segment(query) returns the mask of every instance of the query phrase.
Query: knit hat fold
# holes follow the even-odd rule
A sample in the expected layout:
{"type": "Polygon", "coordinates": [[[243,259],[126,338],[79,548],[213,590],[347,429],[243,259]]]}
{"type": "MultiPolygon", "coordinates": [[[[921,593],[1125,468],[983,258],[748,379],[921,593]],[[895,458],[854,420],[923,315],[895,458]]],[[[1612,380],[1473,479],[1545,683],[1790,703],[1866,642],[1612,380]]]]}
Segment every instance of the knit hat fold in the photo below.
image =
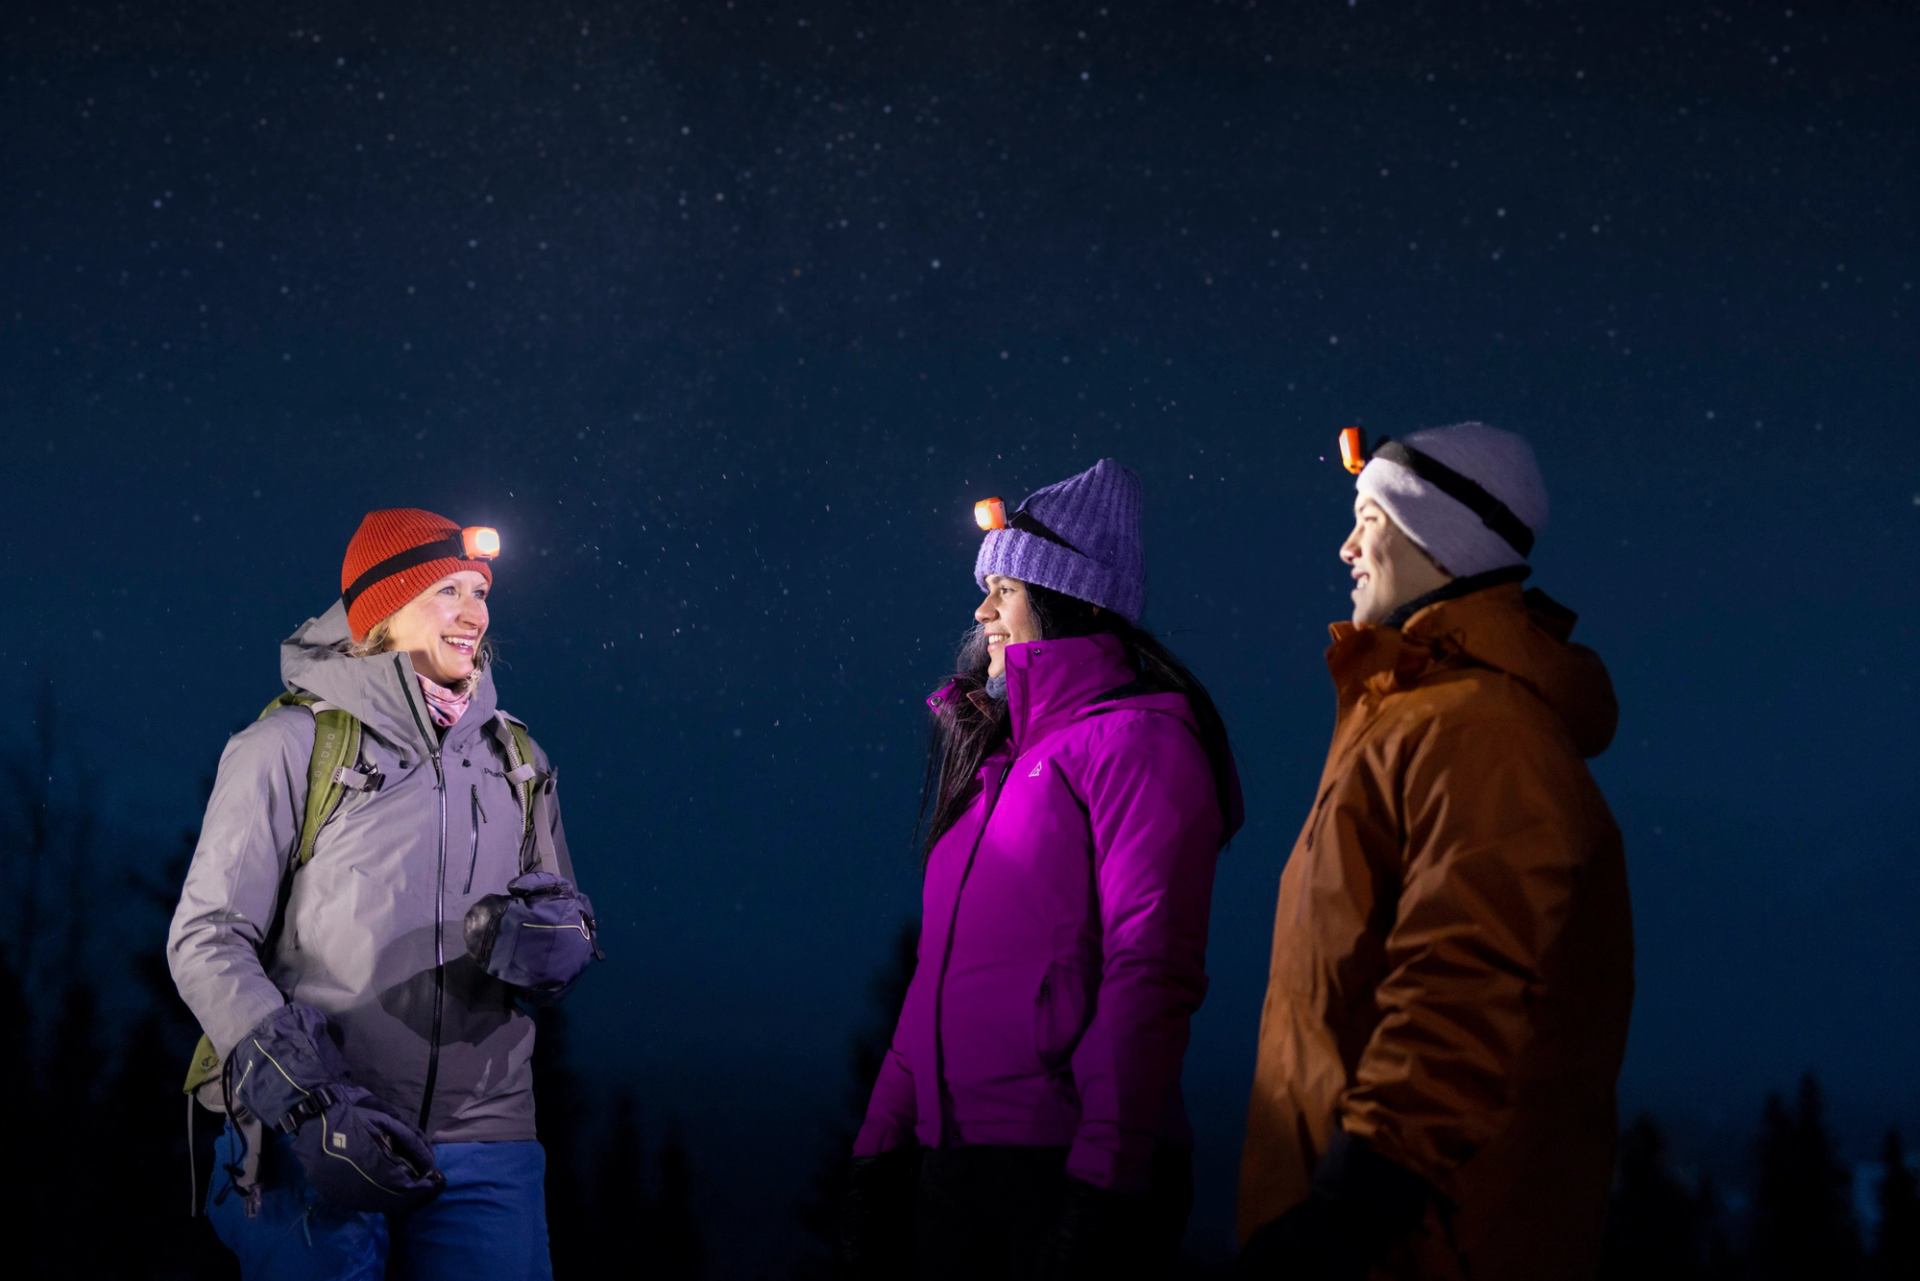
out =
{"type": "MultiPolygon", "coordinates": [[[[342,562],[340,586],[343,596],[372,569],[407,552],[441,542],[458,543],[462,527],[442,516],[420,509],[398,508],[367,512],[350,541],[342,562]]],[[[348,625],[353,641],[363,641],[373,627],[397,611],[440,578],[464,570],[478,571],[492,584],[492,572],[488,561],[453,555],[449,554],[408,565],[365,585],[348,603],[348,625]]]]}
{"type": "MultiPolygon", "coordinates": [[[[1468,577],[1526,563],[1526,555],[1478,514],[1398,460],[1377,455],[1369,460],[1356,481],[1357,496],[1375,500],[1387,515],[1450,576],[1468,577]]],[[[1468,422],[1398,437],[1399,443],[1444,465],[1499,500],[1531,533],[1538,534],[1548,519],[1547,491],[1532,450],[1524,437],[1476,422],[1468,422]]]]}
{"type": "Polygon", "coordinates": [[[1042,586],[1113,611],[1130,622],[1137,622],[1144,607],[1145,571],[1141,529],[1142,489],[1135,473],[1107,457],[1081,473],[1034,492],[1022,502],[1009,526],[986,533],[976,558],[975,579],[984,592],[988,575],[999,575],[1042,586]],[[1024,513],[1055,538],[1016,527],[1018,514],[1024,513]]]}

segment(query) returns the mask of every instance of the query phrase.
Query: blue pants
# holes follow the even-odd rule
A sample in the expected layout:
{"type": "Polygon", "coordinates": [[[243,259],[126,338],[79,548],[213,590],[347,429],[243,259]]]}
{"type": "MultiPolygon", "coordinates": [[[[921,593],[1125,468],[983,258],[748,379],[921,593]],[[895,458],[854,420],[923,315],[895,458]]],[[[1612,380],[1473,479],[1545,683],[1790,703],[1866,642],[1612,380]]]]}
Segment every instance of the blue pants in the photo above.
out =
{"type": "Polygon", "coordinates": [[[339,1211],[319,1203],[282,1136],[269,1135],[261,1166],[262,1201],[257,1215],[250,1217],[225,1168],[234,1158],[237,1140],[230,1126],[218,1139],[207,1213],[217,1236],[238,1258],[244,1281],[536,1281],[551,1281],[544,1194],[545,1153],[537,1141],[434,1144],[437,1162],[447,1181],[445,1190],[432,1201],[412,1211],[390,1214],[339,1211]]]}

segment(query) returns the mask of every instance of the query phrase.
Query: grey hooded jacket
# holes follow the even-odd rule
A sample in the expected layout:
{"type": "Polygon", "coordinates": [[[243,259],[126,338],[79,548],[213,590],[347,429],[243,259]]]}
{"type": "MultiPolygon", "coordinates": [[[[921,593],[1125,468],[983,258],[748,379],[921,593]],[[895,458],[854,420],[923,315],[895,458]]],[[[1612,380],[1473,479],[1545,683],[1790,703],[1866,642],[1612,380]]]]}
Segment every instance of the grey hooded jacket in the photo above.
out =
{"type": "MultiPolygon", "coordinates": [[[[185,1002],[224,1059],[250,1028],[289,999],[312,1004],[330,1017],[355,1080],[409,1117],[435,1142],[510,1141],[535,1138],[531,1076],[534,1024],[466,953],[461,926],[468,906],[533,865],[518,798],[506,775],[508,760],[491,673],[483,673],[466,712],[441,743],[409,661],[401,654],[350,658],[344,608],[338,604],[282,643],[281,670],[285,685],[345,709],[365,725],[360,768],[383,776],[377,788],[348,792],[318,836],[312,860],[294,871],[290,867],[304,812],[315,721],[306,707],[280,708],[233,736],[224,752],[167,945],[171,973],[185,1002]]],[[[557,805],[538,807],[562,861],[568,858],[557,805]]],[[[545,774],[551,767],[535,745],[536,766],[545,774]]]]}

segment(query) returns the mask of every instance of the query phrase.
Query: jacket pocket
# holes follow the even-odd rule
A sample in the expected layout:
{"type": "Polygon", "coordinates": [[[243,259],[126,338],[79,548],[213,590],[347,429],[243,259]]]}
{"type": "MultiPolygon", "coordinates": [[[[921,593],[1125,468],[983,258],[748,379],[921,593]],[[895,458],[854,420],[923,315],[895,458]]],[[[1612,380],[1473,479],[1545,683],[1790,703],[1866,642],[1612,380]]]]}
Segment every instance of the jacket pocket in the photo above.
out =
{"type": "Polygon", "coordinates": [[[1050,964],[1041,979],[1034,999],[1033,1020],[1033,1037],[1036,1056],[1050,1074],[1064,1069],[1085,1030],[1090,1004],[1085,971],[1079,966],[1056,961],[1050,964]]]}

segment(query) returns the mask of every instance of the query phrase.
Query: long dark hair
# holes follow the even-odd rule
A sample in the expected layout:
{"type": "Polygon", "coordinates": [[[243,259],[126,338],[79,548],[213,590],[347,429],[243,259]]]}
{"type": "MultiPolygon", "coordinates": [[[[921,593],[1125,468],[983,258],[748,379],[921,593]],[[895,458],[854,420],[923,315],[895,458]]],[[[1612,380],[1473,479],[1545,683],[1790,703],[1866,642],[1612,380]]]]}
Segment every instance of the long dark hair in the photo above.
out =
{"type": "MultiPolygon", "coordinates": [[[[978,772],[985,759],[1006,740],[1009,731],[1006,702],[986,695],[989,658],[984,631],[977,626],[968,635],[957,654],[954,692],[933,716],[916,829],[923,867],[938,840],[961,818],[980,788],[978,772]]],[[[1224,722],[1203,683],[1164,645],[1150,633],[1114,613],[1052,589],[1026,583],[1029,604],[1043,640],[1111,633],[1119,640],[1136,680],[1127,692],[1175,692],[1188,699],[1202,745],[1210,764],[1223,817],[1231,812],[1234,773],[1231,746],[1224,722]]]]}

